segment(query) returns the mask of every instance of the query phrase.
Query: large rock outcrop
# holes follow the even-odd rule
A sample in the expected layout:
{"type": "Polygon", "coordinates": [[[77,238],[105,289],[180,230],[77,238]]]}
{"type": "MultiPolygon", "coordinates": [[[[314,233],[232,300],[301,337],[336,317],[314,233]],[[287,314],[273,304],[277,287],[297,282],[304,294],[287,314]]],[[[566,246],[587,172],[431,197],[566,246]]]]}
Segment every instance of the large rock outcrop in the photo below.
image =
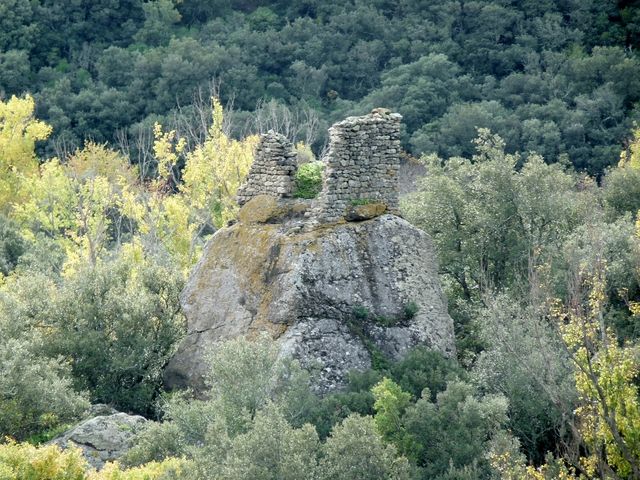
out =
{"type": "Polygon", "coordinates": [[[349,369],[364,369],[370,366],[372,355],[378,350],[392,358],[399,358],[412,346],[424,344],[449,354],[454,350],[452,322],[439,284],[435,252],[428,235],[397,216],[385,214],[368,220],[341,223],[303,231],[305,203],[276,201],[270,197],[256,197],[243,208],[239,223],[220,230],[212,237],[182,294],[183,309],[188,321],[188,335],[167,370],[166,379],[170,387],[188,386],[198,389],[203,388],[204,352],[217,342],[241,335],[267,332],[281,343],[283,352],[293,355],[306,367],[319,372],[318,390],[325,392],[342,386],[349,369]]]}
{"type": "MultiPolygon", "coordinates": [[[[380,356],[398,360],[415,345],[426,345],[449,355],[454,352],[453,326],[439,282],[434,248],[428,235],[397,216],[397,176],[399,161],[399,115],[378,110],[364,117],[351,117],[333,127],[322,194],[314,201],[287,198],[281,195],[248,194],[244,188],[238,223],[217,231],[209,241],[182,294],[181,303],[189,324],[187,336],[166,370],[165,380],[168,387],[190,387],[200,391],[204,386],[205,352],[219,341],[243,335],[256,335],[265,331],[280,344],[282,353],[297,358],[303,366],[315,373],[315,388],[322,394],[345,386],[347,373],[353,369],[365,370],[380,356]]],[[[263,138],[263,142],[273,141],[271,134],[263,138]]],[[[273,164],[287,163],[272,159],[273,164]]]]}

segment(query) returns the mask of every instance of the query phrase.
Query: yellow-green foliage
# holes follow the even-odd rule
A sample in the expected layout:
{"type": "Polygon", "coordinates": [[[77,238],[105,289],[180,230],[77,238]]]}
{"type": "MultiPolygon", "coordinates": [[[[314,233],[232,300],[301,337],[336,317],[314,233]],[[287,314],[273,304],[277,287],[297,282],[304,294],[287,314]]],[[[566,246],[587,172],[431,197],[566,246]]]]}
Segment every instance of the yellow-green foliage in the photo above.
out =
{"type": "Polygon", "coordinates": [[[488,458],[497,477],[503,480],[588,480],[585,476],[577,473],[575,469],[566,465],[562,460],[548,456],[546,463],[538,467],[529,466],[525,466],[521,459],[513,458],[519,456],[508,450],[504,451],[492,451],[488,454],[488,458]]]}
{"type": "Polygon", "coordinates": [[[322,189],[322,172],[324,167],[324,163],[320,161],[313,161],[300,166],[296,174],[295,183],[296,181],[296,189],[293,195],[299,198],[304,198],[311,199],[316,197],[322,189]]]}
{"type": "Polygon", "coordinates": [[[375,422],[379,433],[385,438],[389,440],[394,440],[402,431],[402,416],[411,402],[411,394],[404,392],[400,386],[386,377],[371,389],[375,399],[374,408],[377,413],[375,417],[375,422]]]}
{"type": "Polygon", "coordinates": [[[25,227],[24,236],[31,237],[34,231],[43,231],[58,240],[67,252],[67,262],[69,269],[88,260],[94,266],[111,239],[119,242],[123,222],[134,220],[133,215],[139,211],[140,193],[136,184],[137,174],[125,157],[103,145],[88,142],[83,149],[78,149],[64,164],[56,159],[43,164],[38,174],[26,177],[24,188],[27,193],[27,201],[15,207],[14,217],[25,227]],[[115,232],[115,239],[111,238],[110,230],[115,232]]]}
{"type": "Polygon", "coordinates": [[[574,379],[579,398],[576,410],[576,432],[583,443],[582,454],[577,460],[580,474],[560,460],[549,457],[546,463],[538,468],[525,467],[515,458],[517,454],[507,449],[491,452],[490,457],[491,464],[504,480],[520,479],[533,480],[603,478],[640,479],[640,404],[635,381],[640,370],[637,352],[633,347],[620,345],[612,330],[605,326],[603,314],[607,299],[605,278],[607,267],[605,262],[600,262],[593,271],[581,271],[580,287],[584,289],[584,301],[575,303],[569,308],[554,306],[551,310],[552,314],[559,319],[561,335],[574,366],[574,379]]]}
{"type": "Polygon", "coordinates": [[[151,462],[141,466],[123,470],[120,467],[117,463],[113,463],[107,464],[100,472],[89,472],[85,480],[167,480],[172,479],[189,478],[186,474],[188,462],[181,459],[169,458],[159,462],[151,462]]]}
{"type": "Polygon", "coordinates": [[[205,141],[185,156],[185,164],[182,174],[182,181],[176,194],[166,195],[166,188],[162,188],[175,168],[184,148],[184,141],[175,137],[175,132],[163,133],[160,126],[156,124],[154,150],[159,163],[161,181],[157,183],[156,195],[151,201],[157,235],[164,245],[179,261],[183,267],[188,268],[197,257],[201,246],[197,241],[204,229],[219,228],[236,215],[237,207],[235,199],[238,188],[248,173],[258,139],[257,136],[251,136],[241,141],[234,140],[223,132],[223,110],[219,101],[213,98],[213,122],[205,141]]]}
{"type": "Polygon", "coordinates": [[[0,479],[5,480],[85,480],[87,464],[79,449],[71,449],[63,452],[55,446],[36,447],[27,443],[19,443],[10,442],[0,445],[0,479]]]}
{"type": "Polygon", "coordinates": [[[631,347],[620,347],[612,331],[604,327],[603,316],[606,294],[605,280],[606,264],[584,280],[589,292],[585,310],[573,310],[562,314],[565,321],[561,328],[563,339],[570,351],[575,367],[575,380],[581,403],[576,411],[582,436],[591,453],[581,460],[583,468],[591,475],[596,475],[604,452],[606,461],[621,478],[637,478],[640,473],[640,406],[637,387],[634,382],[639,370],[637,353],[631,347]]]}
{"type": "Polygon", "coordinates": [[[635,129],[632,141],[627,149],[621,152],[620,158],[619,167],[628,167],[636,169],[640,169],[640,129],[635,129]]]}
{"type": "Polygon", "coordinates": [[[13,96],[6,102],[0,101],[0,211],[6,212],[12,203],[19,203],[22,197],[22,185],[25,178],[37,172],[38,164],[34,151],[36,141],[47,139],[52,129],[45,123],[35,120],[33,116],[35,105],[33,97],[18,98],[13,96]]]}
{"type": "Polygon", "coordinates": [[[35,139],[45,138],[49,131],[47,125],[32,119],[34,101],[28,96],[24,101],[14,98],[6,104],[0,103],[0,204],[14,203],[11,215],[22,227],[22,234],[31,241],[41,231],[62,246],[67,256],[65,271],[70,274],[86,262],[95,265],[110,247],[137,241],[135,237],[146,237],[145,246],[161,245],[185,272],[197,259],[203,243],[202,235],[222,226],[236,214],[235,196],[238,188],[248,173],[257,141],[256,135],[240,141],[232,139],[222,131],[223,115],[222,107],[218,99],[213,99],[213,123],[204,142],[189,152],[185,152],[185,140],[176,137],[175,132],[163,132],[161,125],[155,125],[154,151],[158,165],[158,177],[144,183],[139,181],[138,172],[123,155],[102,145],[89,142],[66,159],[52,159],[39,166],[33,151],[35,139]]]}
{"type": "Polygon", "coordinates": [[[16,443],[12,440],[0,445],[0,480],[153,480],[187,478],[184,474],[188,463],[181,459],[170,458],[160,462],[151,462],[145,465],[125,470],[121,470],[117,463],[109,463],[100,472],[90,468],[83,456],[80,449],[68,449],[63,451],[59,447],[51,445],[41,447],[37,447],[27,443],[16,443]]]}

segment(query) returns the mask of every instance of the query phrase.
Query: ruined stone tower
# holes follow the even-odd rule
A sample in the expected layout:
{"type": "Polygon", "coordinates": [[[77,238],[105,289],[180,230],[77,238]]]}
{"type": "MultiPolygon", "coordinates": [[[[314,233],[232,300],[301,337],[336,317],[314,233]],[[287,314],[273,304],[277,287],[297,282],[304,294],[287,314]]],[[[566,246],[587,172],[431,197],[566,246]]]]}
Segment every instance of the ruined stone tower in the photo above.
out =
{"type": "Polygon", "coordinates": [[[187,319],[187,335],[164,373],[167,387],[189,387],[202,392],[207,366],[205,353],[219,342],[239,336],[267,333],[279,346],[281,354],[297,359],[312,375],[314,390],[322,394],[344,388],[350,371],[370,368],[375,358],[400,359],[419,344],[452,356],[455,352],[453,325],[439,281],[436,254],[428,235],[397,216],[400,116],[378,108],[367,116],[347,118],[330,129],[330,146],[323,174],[323,190],[315,200],[293,198],[296,168],[293,148],[285,138],[270,131],[262,137],[247,181],[237,198],[242,205],[237,222],[215,232],[181,294],[181,307],[187,319]]]}
{"type": "Polygon", "coordinates": [[[297,169],[296,164],[296,153],[291,143],[283,135],[270,131],[262,135],[255,153],[255,157],[246,182],[239,188],[237,196],[238,204],[242,206],[252,198],[258,195],[267,195],[277,198],[289,197],[293,194],[295,174],[297,169]]]}
{"type": "Polygon", "coordinates": [[[329,128],[330,144],[324,173],[323,188],[313,212],[319,222],[334,222],[344,217],[351,206],[377,203],[384,205],[386,213],[398,214],[398,180],[400,144],[399,136],[401,115],[376,108],[371,114],[360,117],[349,117],[329,128]]]}
{"type": "MultiPolygon", "coordinates": [[[[329,128],[330,139],[329,150],[324,160],[323,188],[310,211],[311,219],[318,223],[334,223],[352,215],[355,207],[366,206],[377,215],[384,213],[398,214],[398,173],[400,165],[400,127],[401,115],[382,109],[375,109],[369,115],[347,118],[329,128]]],[[[266,195],[279,199],[291,197],[295,188],[296,155],[292,145],[285,137],[271,131],[262,136],[256,151],[255,159],[245,184],[238,191],[238,203],[242,206],[257,195],[266,195]]]]}

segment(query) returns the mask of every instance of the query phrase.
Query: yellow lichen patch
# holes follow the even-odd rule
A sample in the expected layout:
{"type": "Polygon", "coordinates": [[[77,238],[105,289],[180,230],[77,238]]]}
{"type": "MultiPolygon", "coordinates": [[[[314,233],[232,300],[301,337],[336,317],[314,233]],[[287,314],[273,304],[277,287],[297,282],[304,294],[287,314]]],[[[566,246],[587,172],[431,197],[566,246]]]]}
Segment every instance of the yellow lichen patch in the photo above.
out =
{"type": "Polygon", "coordinates": [[[270,219],[277,216],[282,213],[277,201],[276,198],[266,195],[258,195],[245,204],[239,212],[239,220],[243,223],[265,223],[270,219]]]}
{"type": "Polygon", "coordinates": [[[266,223],[271,221],[273,223],[283,223],[293,217],[302,217],[309,207],[309,203],[302,200],[295,200],[291,199],[283,200],[279,200],[274,197],[267,195],[258,195],[246,203],[241,209],[239,213],[239,221],[246,224],[255,223],[266,223]]]}
{"type": "MultiPolygon", "coordinates": [[[[255,313],[252,323],[262,320],[268,323],[268,312],[263,306],[271,303],[272,287],[268,282],[268,273],[271,265],[277,260],[279,248],[283,237],[279,232],[276,225],[264,224],[239,223],[230,227],[219,230],[216,234],[207,254],[203,259],[204,263],[199,267],[206,271],[223,270],[233,270],[233,276],[239,283],[238,287],[245,297],[245,308],[255,313]]],[[[213,286],[206,283],[209,281],[207,276],[201,276],[195,291],[197,295],[209,290],[213,286]]]]}
{"type": "Polygon", "coordinates": [[[346,219],[351,221],[366,220],[374,218],[383,214],[386,212],[387,208],[385,204],[378,202],[373,203],[369,203],[360,205],[356,205],[352,206],[347,210],[346,219]]]}
{"type": "Polygon", "coordinates": [[[278,324],[267,321],[261,317],[257,317],[255,321],[252,323],[248,334],[248,338],[253,339],[258,338],[259,334],[267,333],[271,338],[276,339],[280,338],[288,329],[289,325],[285,324],[278,324]]]}

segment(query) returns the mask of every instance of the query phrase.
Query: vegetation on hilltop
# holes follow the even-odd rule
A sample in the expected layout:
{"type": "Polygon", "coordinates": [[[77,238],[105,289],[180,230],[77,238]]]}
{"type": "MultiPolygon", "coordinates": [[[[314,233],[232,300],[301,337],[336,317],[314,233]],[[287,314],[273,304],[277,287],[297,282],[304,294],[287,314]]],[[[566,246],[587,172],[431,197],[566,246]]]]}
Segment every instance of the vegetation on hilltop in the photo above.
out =
{"type": "Polygon", "coordinates": [[[442,156],[472,156],[476,127],[489,128],[505,140],[508,153],[536,151],[549,162],[563,160],[599,176],[607,166],[615,164],[622,145],[626,145],[640,95],[640,64],[637,57],[639,6],[618,0],[517,1],[506,0],[420,1],[354,0],[336,3],[317,0],[228,2],[189,0],[113,0],[108,2],[47,0],[9,0],[0,7],[0,98],[31,93],[37,101],[39,117],[54,128],[42,151],[47,156],[64,156],[90,140],[99,143],[107,142],[133,154],[133,161],[143,162],[152,142],[154,121],[171,127],[196,144],[207,132],[207,99],[214,89],[224,104],[233,105],[233,135],[239,137],[277,125],[283,133],[321,149],[328,124],[351,113],[365,113],[373,107],[386,106],[405,115],[404,147],[414,154],[436,153],[442,156]]]}

